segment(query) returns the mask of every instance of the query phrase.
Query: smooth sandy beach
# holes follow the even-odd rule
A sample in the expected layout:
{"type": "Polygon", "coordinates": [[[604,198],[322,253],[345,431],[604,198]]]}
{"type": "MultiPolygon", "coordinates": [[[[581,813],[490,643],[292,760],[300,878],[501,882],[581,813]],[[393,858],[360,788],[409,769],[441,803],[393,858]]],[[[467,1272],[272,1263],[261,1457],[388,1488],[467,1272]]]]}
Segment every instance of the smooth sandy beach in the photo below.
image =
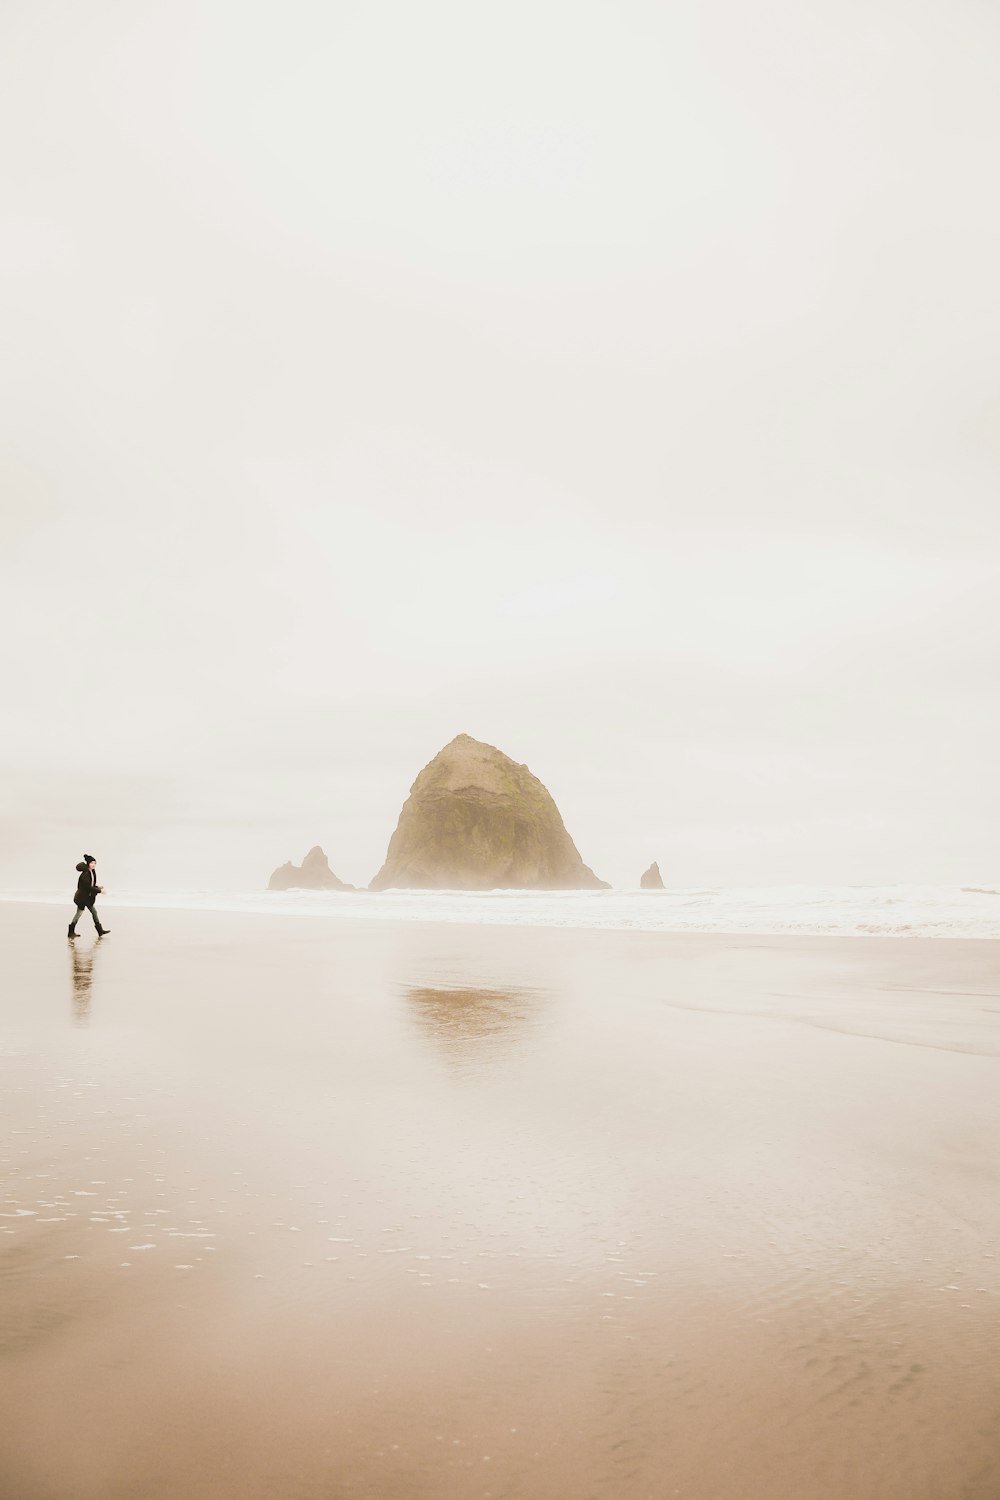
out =
{"type": "Polygon", "coordinates": [[[0,1004],[2,1362],[0,1366],[0,1492],[6,1500],[601,1500],[998,1500],[1000,1483],[1000,948],[991,942],[700,937],[426,925],[332,925],[319,919],[113,909],[110,938],[67,943],[61,908],[0,905],[5,978],[0,1004]]]}

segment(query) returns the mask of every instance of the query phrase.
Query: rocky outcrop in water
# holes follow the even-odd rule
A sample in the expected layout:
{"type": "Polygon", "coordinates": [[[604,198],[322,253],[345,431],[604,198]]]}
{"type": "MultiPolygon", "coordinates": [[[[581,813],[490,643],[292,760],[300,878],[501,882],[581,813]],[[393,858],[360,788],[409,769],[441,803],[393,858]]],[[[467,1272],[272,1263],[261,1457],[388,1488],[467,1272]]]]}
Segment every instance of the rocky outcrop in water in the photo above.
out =
{"type": "Polygon", "coordinates": [[[666,889],[657,862],[654,862],[642,875],[640,881],[640,887],[645,890],[661,890],[666,889]]]}
{"type": "Polygon", "coordinates": [[[356,888],[339,880],[331,870],[326,855],[320,846],[314,846],[305,857],[300,868],[288,862],[273,872],[267,889],[274,890],[304,889],[317,890],[355,890],[356,888]]]}
{"type": "Polygon", "coordinates": [[[371,889],[598,889],[607,887],[583,862],[548,791],[530,771],[494,747],[462,734],[446,745],[419,774],[403,807],[383,866],[371,883],[371,889]]]}

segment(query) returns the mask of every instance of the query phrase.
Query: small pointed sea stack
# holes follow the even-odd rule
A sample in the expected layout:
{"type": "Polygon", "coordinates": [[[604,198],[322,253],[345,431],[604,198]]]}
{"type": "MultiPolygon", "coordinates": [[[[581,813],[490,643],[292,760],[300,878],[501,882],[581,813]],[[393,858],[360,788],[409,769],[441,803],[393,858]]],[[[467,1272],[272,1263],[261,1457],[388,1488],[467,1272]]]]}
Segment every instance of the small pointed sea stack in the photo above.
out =
{"type": "Polygon", "coordinates": [[[369,888],[492,890],[496,889],[598,889],[607,887],[583,862],[548,791],[530,771],[494,747],[462,734],[445,746],[417,776],[391,839],[385,863],[369,888]]]}
{"type": "Polygon", "coordinates": [[[653,862],[649,868],[642,875],[640,881],[640,887],[645,890],[664,890],[665,886],[657,862],[653,862]]]}
{"type": "Polygon", "coordinates": [[[306,889],[353,890],[357,888],[339,880],[329,867],[328,859],[320,846],[314,846],[305,857],[300,868],[288,862],[274,871],[269,881],[268,890],[306,889]]]}

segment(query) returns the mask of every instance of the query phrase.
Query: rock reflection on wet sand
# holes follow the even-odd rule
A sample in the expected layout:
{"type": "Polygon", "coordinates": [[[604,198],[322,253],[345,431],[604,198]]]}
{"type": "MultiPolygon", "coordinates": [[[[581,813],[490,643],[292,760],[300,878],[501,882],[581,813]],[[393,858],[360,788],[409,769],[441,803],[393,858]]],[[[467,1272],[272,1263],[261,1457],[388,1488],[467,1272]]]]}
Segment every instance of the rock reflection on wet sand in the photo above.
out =
{"type": "Polygon", "coordinates": [[[0,917],[10,980],[0,1003],[0,1494],[21,1500],[348,1500],[557,1500],[687,1496],[708,1500],[995,1500],[1000,1491],[1000,1375],[997,1371],[1000,1099],[992,944],[847,940],[755,941],[475,929],[327,928],[319,921],[130,912],[104,947],[70,957],[52,943],[51,912],[23,907],[0,917]]]}
{"type": "Polygon", "coordinates": [[[420,1032],[436,1045],[450,1064],[478,1069],[487,1057],[498,1058],[522,1044],[524,1031],[538,1020],[541,996],[523,989],[461,988],[439,988],[411,985],[404,992],[410,1015],[420,1032]]]}

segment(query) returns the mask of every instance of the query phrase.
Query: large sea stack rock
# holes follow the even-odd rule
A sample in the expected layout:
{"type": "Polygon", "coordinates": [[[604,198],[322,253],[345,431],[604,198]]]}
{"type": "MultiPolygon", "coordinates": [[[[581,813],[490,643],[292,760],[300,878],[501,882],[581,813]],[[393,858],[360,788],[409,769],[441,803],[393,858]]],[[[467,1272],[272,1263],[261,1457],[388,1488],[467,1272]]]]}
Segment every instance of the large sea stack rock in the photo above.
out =
{"type": "Polygon", "coordinates": [[[383,866],[371,883],[371,889],[595,889],[607,887],[583,862],[548,791],[534,775],[494,747],[462,734],[446,745],[419,774],[404,805],[383,866]]]}
{"type": "Polygon", "coordinates": [[[645,890],[664,890],[665,886],[659,868],[658,863],[654,862],[642,875],[640,881],[641,888],[645,890]]]}
{"type": "Polygon", "coordinates": [[[356,888],[339,880],[330,869],[327,857],[321,847],[316,846],[309,851],[299,868],[288,862],[274,871],[267,887],[272,890],[305,889],[318,890],[355,890],[356,888]]]}

